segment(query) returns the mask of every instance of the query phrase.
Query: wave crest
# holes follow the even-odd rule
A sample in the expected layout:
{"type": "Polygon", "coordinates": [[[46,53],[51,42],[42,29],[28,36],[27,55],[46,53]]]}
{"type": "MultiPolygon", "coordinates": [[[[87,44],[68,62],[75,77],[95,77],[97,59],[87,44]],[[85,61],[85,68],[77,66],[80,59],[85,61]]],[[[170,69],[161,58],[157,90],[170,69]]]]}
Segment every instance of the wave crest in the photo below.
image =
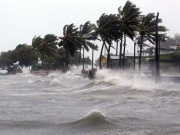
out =
{"type": "Polygon", "coordinates": [[[101,128],[99,127],[104,128],[102,127],[107,128],[114,126],[116,125],[112,123],[107,120],[108,118],[104,116],[101,112],[95,111],[91,111],[93,112],[90,112],[87,116],[82,119],[72,122],[64,124],[67,126],[74,127],[84,128],[87,127],[94,127],[101,128]]]}
{"type": "Polygon", "coordinates": [[[49,86],[56,86],[54,87],[63,86],[58,82],[60,81],[56,78],[55,78],[50,82],[49,86]]]}
{"type": "Polygon", "coordinates": [[[174,96],[172,97],[176,96],[180,96],[180,92],[178,91],[161,91],[160,94],[160,96],[174,96]]]}
{"type": "Polygon", "coordinates": [[[109,121],[106,121],[106,119],[104,115],[105,114],[100,113],[102,112],[95,111],[90,112],[85,118],[84,118],[79,121],[79,122],[83,122],[84,124],[84,122],[92,125],[101,124],[107,123],[109,121]]]}
{"type": "Polygon", "coordinates": [[[39,79],[34,81],[32,80],[28,80],[28,83],[31,84],[41,82],[43,81],[39,79]]]}

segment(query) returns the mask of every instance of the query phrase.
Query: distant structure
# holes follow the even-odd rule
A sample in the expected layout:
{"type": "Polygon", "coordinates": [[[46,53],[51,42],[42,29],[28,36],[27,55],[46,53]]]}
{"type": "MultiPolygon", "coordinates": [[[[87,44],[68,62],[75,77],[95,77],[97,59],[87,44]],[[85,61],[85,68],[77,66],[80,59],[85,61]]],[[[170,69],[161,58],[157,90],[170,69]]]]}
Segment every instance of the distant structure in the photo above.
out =
{"type": "MultiPolygon", "coordinates": [[[[134,57],[134,53],[129,53],[129,52],[125,54],[125,68],[129,68],[133,67],[134,57]]],[[[119,57],[117,54],[117,56],[113,54],[111,54],[110,57],[111,62],[110,62],[112,66],[112,68],[118,68],[119,61],[119,57]]],[[[107,55],[106,55],[102,57],[101,62],[102,67],[104,67],[105,68],[107,64],[107,55]]],[[[137,64],[138,62],[138,60],[139,56],[137,52],[135,55],[135,60],[137,64]]],[[[145,55],[141,56],[144,57],[145,57],[145,55]]],[[[122,54],[121,58],[123,56],[122,54]]]]}

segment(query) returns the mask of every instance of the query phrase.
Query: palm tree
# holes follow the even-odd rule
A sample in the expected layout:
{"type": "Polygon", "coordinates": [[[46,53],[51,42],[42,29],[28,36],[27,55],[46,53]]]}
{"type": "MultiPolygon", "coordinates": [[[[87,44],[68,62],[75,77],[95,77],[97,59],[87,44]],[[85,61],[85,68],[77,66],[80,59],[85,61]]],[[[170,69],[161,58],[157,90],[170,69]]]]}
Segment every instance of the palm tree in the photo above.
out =
{"type": "Polygon", "coordinates": [[[160,81],[160,41],[165,40],[163,39],[165,36],[165,34],[159,34],[159,31],[161,31],[165,32],[167,29],[163,26],[159,26],[159,25],[158,23],[163,21],[160,19],[159,18],[159,11],[156,16],[155,23],[155,41],[156,47],[155,45],[155,50],[156,56],[155,54],[156,58],[155,56],[156,64],[156,81],[160,81]]]}
{"type": "Polygon", "coordinates": [[[108,29],[109,29],[111,28],[107,28],[109,22],[111,21],[108,17],[108,15],[104,14],[102,14],[99,19],[98,21],[97,19],[97,23],[98,29],[97,27],[96,32],[100,37],[103,43],[101,49],[99,61],[99,66],[101,70],[102,68],[101,63],[103,48],[104,50],[104,45],[106,47],[106,51],[107,49],[106,41],[108,40],[108,34],[109,36],[108,29]]]}
{"type": "MultiPolygon", "coordinates": [[[[95,44],[90,41],[95,41],[97,38],[98,40],[97,36],[96,32],[95,34],[96,26],[95,24],[91,24],[88,20],[84,25],[80,25],[80,32],[79,30],[80,41],[82,44],[82,46],[80,48],[80,58],[78,59],[81,59],[81,49],[83,45],[83,62],[84,60],[84,50],[85,48],[88,52],[89,51],[89,47],[90,48],[94,50],[97,50],[97,46],[95,44]]],[[[84,69],[84,61],[83,63],[83,71],[84,69]]]]}
{"type": "MultiPolygon", "coordinates": [[[[147,15],[142,17],[141,21],[140,22],[137,26],[134,26],[134,29],[139,32],[141,38],[140,39],[140,48],[139,63],[139,70],[141,70],[141,63],[142,57],[141,59],[142,54],[142,50],[144,41],[144,38],[153,44],[155,43],[155,38],[156,24],[155,26],[156,22],[156,17],[154,13],[150,13],[147,15]]],[[[158,26],[158,31],[166,32],[164,31],[168,30],[163,26],[158,26]]],[[[157,21],[162,22],[162,20],[160,19],[157,21]]]]}
{"type": "Polygon", "coordinates": [[[118,45],[119,41],[118,39],[116,42],[116,56],[118,56],[118,47],[119,43],[118,45]]]}
{"type": "Polygon", "coordinates": [[[119,67],[121,67],[121,62],[123,67],[124,67],[125,57],[126,41],[126,36],[127,36],[132,40],[135,35],[134,26],[138,25],[139,21],[139,17],[140,13],[139,8],[137,8],[135,4],[133,4],[129,1],[128,0],[121,11],[121,7],[118,8],[119,13],[118,15],[119,23],[118,21],[119,25],[119,29],[121,33],[120,42],[121,40],[120,44],[119,59],[119,67]],[[124,34],[124,40],[123,57],[123,63],[121,60],[122,50],[122,46],[123,36],[124,34]]]}
{"type": "Polygon", "coordinates": [[[74,24],[69,24],[71,25],[65,25],[63,29],[63,37],[58,37],[62,40],[59,43],[59,47],[63,47],[66,53],[66,59],[65,66],[66,64],[66,69],[69,69],[68,64],[69,66],[69,53],[71,56],[75,56],[74,55],[79,49],[80,47],[81,49],[81,41],[79,37],[79,35],[78,28],[75,28],[74,24]]]}
{"type": "Polygon", "coordinates": [[[30,46],[26,44],[20,44],[18,45],[17,45],[14,51],[17,57],[17,61],[19,61],[19,65],[24,66],[29,66],[29,69],[31,65],[31,61],[30,61],[32,57],[32,46],[30,46]]]}
{"type": "Polygon", "coordinates": [[[112,45],[112,40],[116,40],[117,42],[118,38],[117,38],[119,35],[119,30],[117,28],[117,24],[116,26],[117,21],[117,17],[115,15],[109,14],[111,15],[102,14],[98,21],[97,20],[97,24],[98,28],[96,29],[96,33],[99,34],[100,37],[103,43],[102,46],[100,54],[99,65],[100,69],[102,68],[101,65],[102,54],[104,47],[105,47],[108,53],[107,62],[107,67],[109,67],[110,55],[110,48],[112,47],[111,43],[112,45]],[[107,48],[107,43],[110,46],[108,47],[107,48]]]}
{"type": "Polygon", "coordinates": [[[40,51],[42,55],[42,67],[43,67],[45,55],[49,57],[54,56],[52,57],[56,56],[57,48],[56,44],[57,45],[58,44],[57,40],[58,40],[56,36],[53,34],[48,34],[46,35],[45,35],[43,39],[40,47],[40,51]]]}
{"type": "MultiPolygon", "coordinates": [[[[36,53],[38,56],[39,52],[39,49],[38,49],[41,44],[43,39],[39,36],[38,37],[34,36],[32,40],[33,54],[34,57],[36,53]]],[[[34,63],[32,66],[32,70],[34,67],[34,63]]]]}
{"type": "Polygon", "coordinates": [[[58,40],[56,36],[53,34],[48,34],[44,36],[44,38],[39,37],[41,36],[37,37],[34,37],[32,42],[33,50],[37,51],[41,54],[42,68],[44,68],[44,59],[46,55],[48,57],[55,56],[57,49],[57,40],[58,40]]]}

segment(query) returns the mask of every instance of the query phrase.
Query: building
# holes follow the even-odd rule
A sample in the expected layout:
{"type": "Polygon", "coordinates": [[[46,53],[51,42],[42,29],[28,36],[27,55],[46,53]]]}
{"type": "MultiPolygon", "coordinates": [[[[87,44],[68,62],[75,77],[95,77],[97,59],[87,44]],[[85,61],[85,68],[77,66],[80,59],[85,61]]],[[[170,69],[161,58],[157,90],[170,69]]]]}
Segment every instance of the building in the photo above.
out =
{"type": "MultiPolygon", "coordinates": [[[[134,63],[134,53],[126,53],[125,56],[125,67],[129,68],[132,67],[133,67],[134,63]]],[[[119,62],[119,55],[116,56],[116,55],[111,54],[110,57],[110,62],[112,66],[112,68],[118,68],[119,62]]],[[[106,55],[102,57],[101,62],[102,67],[104,67],[104,69],[107,65],[107,55],[106,55]]],[[[138,60],[139,56],[137,52],[135,55],[135,62],[138,63],[138,60]]],[[[123,56],[120,57],[123,58],[123,56]]]]}

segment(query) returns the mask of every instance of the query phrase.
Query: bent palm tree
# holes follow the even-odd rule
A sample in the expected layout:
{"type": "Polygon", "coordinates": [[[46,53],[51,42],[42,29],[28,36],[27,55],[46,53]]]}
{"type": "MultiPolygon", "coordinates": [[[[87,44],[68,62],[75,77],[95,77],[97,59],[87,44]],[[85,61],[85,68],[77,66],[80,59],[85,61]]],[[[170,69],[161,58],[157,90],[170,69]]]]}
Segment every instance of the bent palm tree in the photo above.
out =
{"type": "Polygon", "coordinates": [[[107,68],[109,67],[110,55],[110,48],[112,47],[111,42],[112,44],[112,40],[116,40],[116,41],[118,40],[119,32],[119,31],[116,26],[117,21],[117,17],[115,15],[109,14],[111,15],[102,14],[98,21],[97,22],[98,28],[96,29],[96,33],[99,34],[100,37],[103,43],[102,46],[100,54],[99,65],[100,69],[102,68],[101,65],[102,54],[104,47],[105,47],[108,53],[107,62],[107,68]],[[108,43],[109,47],[107,47],[107,45],[108,43]]]}
{"type": "Polygon", "coordinates": [[[97,49],[97,48],[91,41],[93,40],[94,42],[97,38],[98,40],[97,36],[96,32],[95,34],[96,26],[95,24],[91,24],[89,21],[87,22],[83,25],[81,25],[80,32],[80,37],[82,44],[84,41],[84,44],[83,45],[86,50],[89,51],[89,48],[94,49],[98,50],[97,49]]]}
{"type": "MultiPolygon", "coordinates": [[[[98,40],[97,36],[96,32],[95,34],[96,26],[95,24],[91,24],[88,20],[84,25],[80,25],[80,32],[79,30],[80,41],[82,44],[80,48],[80,58],[78,59],[81,59],[81,49],[82,45],[84,50],[84,47],[88,52],[90,47],[92,49],[94,50],[97,50],[97,46],[93,43],[91,41],[93,40],[94,42],[97,38],[98,40]]],[[[83,70],[84,68],[84,61],[83,63],[83,70]]],[[[83,54],[83,58],[84,60],[84,56],[83,54]]]]}
{"type": "Polygon", "coordinates": [[[65,25],[63,29],[63,37],[58,37],[62,40],[59,43],[59,47],[63,47],[66,53],[66,60],[65,64],[67,69],[70,69],[68,68],[69,62],[69,53],[71,56],[75,56],[74,55],[81,46],[81,42],[79,37],[78,28],[75,28],[74,24],[69,24],[71,25],[65,25]]]}
{"type": "Polygon", "coordinates": [[[37,37],[34,37],[32,41],[33,50],[36,52],[39,52],[40,53],[42,57],[41,56],[42,65],[42,69],[44,66],[44,61],[45,55],[49,57],[54,56],[56,54],[57,46],[56,48],[57,43],[56,40],[57,42],[57,37],[55,35],[51,34],[46,34],[44,38],[39,37],[41,36],[37,37]]]}
{"type": "MultiPolygon", "coordinates": [[[[43,39],[39,36],[38,37],[34,36],[32,40],[33,54],[34,57],[36,53],[38,56],[39,54],[39,49],[38,49],[41,44],[43,39]]],[[[32,70],[34,67],[34,65],[32,65],[32,70]]]]}
{"type": "Polygon", "coordinates": [[[132,40],[135,35],[134,28],[134,26],[138,25],[139,21],[139,17],[140,13],[139,8],[137,8],[135,4],[133,4],[129,1],[128,0],[121,11],[121,7],[118,8],[119,13],[118,16],[119,29],[121,33],[120,41],[121,40],[120,44],[119,59],[119,67],[121,67],[121,63],[124,68],[125,57],[126,41],[126,36],[127,36],[132,40]],[[124,42],[123,57],[123,61],[121,61],[122,49],[122,45],[123,35],[124,33],[124,42]]]}
{"type": "Polygon", "coordinates": [[[57,40],[58,40],[56,36],[52,34],[49,34],[45,35],[45,36],[42,41],[41,45],[39,46],[41,54],[42,54],[42,68],[44,64],[44,61],[45,55],[49,57],[53,56],[53,57],[55,56],[57,51],[57,47],[56,45],[58,44],[57,40]]]}
{"type": "MultiPolygon", "coordinates": [[[[139,32],[141,38],[140,41],[140,48],[139,63],[139,70],[141,70],[141,65],[142,57],[141,59],[142,54],[142,50],[143,46],[144,38],[153,44],[154,44],[155,39],[156,23],[156,17],[154,13],[150,13],[147,15],[142,17],[141,22],[136,26],[134,26],[134,29],[139,32]]],[[[163,26],[158,26],[158,31],[163,32],[165,32],[167,29],[163,26]]],[[[160,20],[159,18],[159,23],[162,22],[161,18],[160,20]]]]}

